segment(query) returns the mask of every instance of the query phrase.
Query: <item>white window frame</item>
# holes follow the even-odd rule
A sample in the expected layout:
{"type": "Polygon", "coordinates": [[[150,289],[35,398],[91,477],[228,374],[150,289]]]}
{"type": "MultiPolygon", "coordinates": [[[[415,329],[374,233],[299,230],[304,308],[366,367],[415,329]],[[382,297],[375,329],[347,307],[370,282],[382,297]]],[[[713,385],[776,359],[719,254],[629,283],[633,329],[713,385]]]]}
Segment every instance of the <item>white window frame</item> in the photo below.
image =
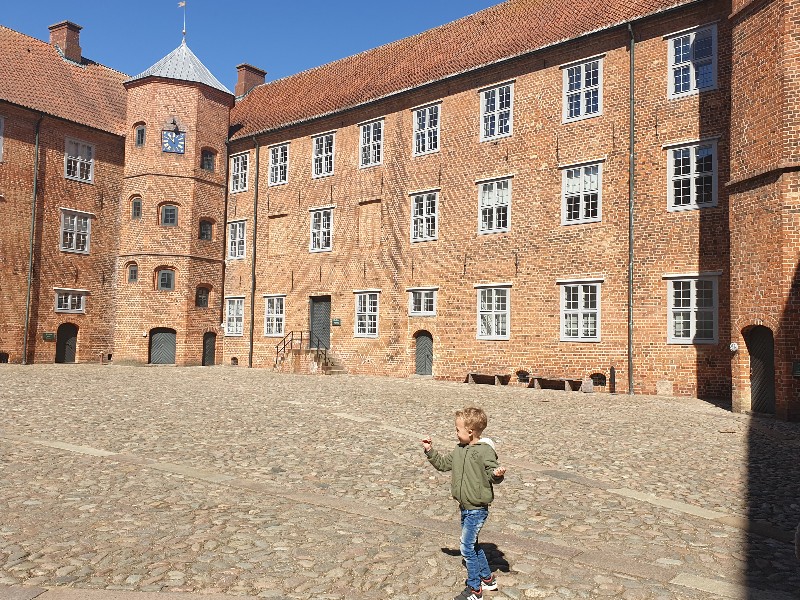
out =
{"type": "Polygon", "coordinates": [[[59,248],[63,252],[82,254],[89,254],[91,241],[91,227],[93,214],[87,212],[64,208],[61,208],[61,213],[59,241],[59,248]],[[78,219],[85,220],[85,231],[78,230],[78,219]],[[74,224],[67,230],[69,218],[74,218],[74,224]],[[65,238],[67,233],[71,233],[70,242],[65,244],[65,238]],[[82,238],[83,244],[78,243],[82,238]],[[79,248],[78,245],[83,245],[83,248],[79,248]]]}
{"type": "Polygon", "coordinates": [[[602,299],[601,295],[603,279],[580,279],[578,280],[566,280],[558,281],[560,302],[560,342],[601,342],[601,311],[602,299]],[[593,315],[595,319],[595,328],[594,335],[586,334],[584,327],[584,318],[593,315]],[[576,317],[577,335],[569,335],[567,329],[567,314],[576,317]],[[575,291],[577,296],[577,306],[568,306],[566,297],[567,291],[577,287],[575,291]],[[587,297],[593,293],[595,306],[587,306],[587,297]]]}
{"type": "Polygon", "coordinates": [[[264,336],[269,337],[283,337],[285,334],[285,310],[286,294],[271,294],[263,296],[265,301],[264,314],[264,336]]]}
{"type": "Polygon", "coordinates": [[[225,337],[242,337],[244,334],[244,308],[245,296],[238,296],[234,297],[225,297],[225,337]]]}
{"type": "Polygon", "coordinates": [[[360,168],[364,168],[381,165],[383,161],[384,119],[380,118],[360,125],[360,133],[359,160],[360,168]]]}
{"type": "Polygon", "coordinates": [[[562,122],[565,123],[577,121],[603,115],[603,55],[582,59],[581,61],[562,65],[562,122]],[[586,78],[587,68],[597,63],[597,83],[590,86],[586,86],[586,78]],[[590,91],[597,91],[597,109],[589,112],[587,108],[586,95],[590,91]],[[571,96],[579,95],[579,109],[577,113],[570,116],[571,96]],[[580,83],[570,90],[571,78],[575,72],[579,73],[580,83]]]}
{"type": "Polygon", "coordinates": [[[309,208],[309,252],[315,253],[320,252],[331,252],[333,243],[334,221],[334,211],[335,205],[309,208]],[[326,213],[328,218],[328,226],[324,228],[324,221],[326,213]],[[327,246],[325,243],[325,235],[327,232],[327,246]],[[319,215],[319,223],[317,223],[317,215],[319,215]]]}
{"type": "Polygon", "coordinates": [[[327,177],[333,175],[335,167],[334,161],[335,157],[335,132],[328,132],[312,136],[312,178],[318,178],[327,177]],[[330,144],[325,143],[330,139],[330,144]]]}
{"type": "Polygon", "coordinates": [[[354,291],[354,337],[361,338],[379,338],[380,290],[358,290],[354,291]]]}
{"type": "Polygon", "coordinates": [[[4,162],[3,161],[3,155],[4,141],[5,133],[4,135],[5,121],[5,117],[0,116],[0,163],[4,162]]]}
{"type": "Polygon", "coordinates": [[[269,163],[269,176],[268,185],[273,186],[282,185],[288,183],[289,149],[289,142],[269,147],[270,156],[269,163]]]}
{"type": "Polygon", "coordinates": [[[64,178],[85,183],[93,183],[94,179],[95,159],[95,145],[76,139],[70,138],[65,138],[64,165],[64,178]],[[72,169],[73,174],[69,174],[72,169]]]}
{"type": "MultiPolygon", "coordinates": [[[[674,144],[663,146],[667,152],[668,200],[668,211],[677,212],[715,207],[718,203],[718,152],[716,139],[707,139],[686,143],[674,144]],[[711,193],[712,197],[711,202],[697,203],[697,180],[699,176],[697,170],[697,155],[700,148],[710,148],[712,165],[711,176],[711,193]],[[690,202],[687,204],[675,205],[675,182],[679,180],[688,180],[690,202]],[[689,150],[689,170],[687,174],[676,177],[675,170],[675,153],[689,150]]],[[[708,176],[706,171],[704,176],[708,176]]]]}
{"type": "Polygon", "coordinates": [[[89,295],[89,291],[84,289],[54,288],[55,297],[54,308],[54,312],[58,313],[85,314],[85,297],[89,295]]]}
{"type": "Polygon", "coordinates": [[[237,193],[248,191],[249,151],[243,153],[235,154],[230,157],[231,170],[230,179],[230,193],[237,193]]]}
{"type": "Polygon", "coordinates": [[[228,259],[235,260],[240,260],[246,258],[246,219],[228,222],[228,259]]]}
{"type": "Polygon", "coordinates": [[[510,293],[512,285],[508,283],[490,283],[488,284],[478,284],[474,286],[476,290],[476,340],[510,340],[511,310],[510,293]],[[484,315],[489,316],[491,321],[491,333],[484,333],[482,327],[482,319],[484,315]],[[497,334],[498,316],[504,316],[505,332],[497,334]],[[505,308],[500,311],[497,307],[497,298],[501,291],[504,298],[505,308]],[[485,300],[491,292],[491,307],[487,307],[485,300]]]}
{"type": "Polygon", "coordinates": [[[667,343],[682,345],[714,345],[719,343],[719,302],[718,283],[720,272],[710,273],[676,274],[668,274],[663,276],[667,283],[667,343]],[[709,338],[697,338],[697,314],[701,311],[712,313],[712,320],[713,336],[709,338]],[[697,305],[697,285],[699,281],[711,283],[712,305],[700,308],[697,305]],[[689,337],[679,337],[675,335],[675,326],[677,313],[689,313],[689,337]],[[675,292],[677,283],[688,284],[689,293],[688,304],[680,307],[675,305],[675,292]]]}
{"type": "Polygon", "coordinates": [[[489,141],[513,135],[514,81],[500,84],[480,91],[480,141],[489,141]],[[507,107],[501,108],[499,104],[499,98],[502,90],[508,88],[509,103],[507,107]],[[500,123],[505,114],[505,130],[501,132],[500,123]],[[494,128],[494,134],[486,133],[490,123],[494,128]],[[491,99],[494,108],[489,109],[491,99]]]}
{"type": "Polygon", "coordinates": [[[507,176],[477,182],[478,190],[478,234],[487,235],[511,231],[512,177],[507,176]],[[497,227],[498,215],[503,207],[505,211],[506,226],[502,227],[497,227]],[[491,227],[486,226],[487,220],[483,217],[488,211],[491,215],[491,227]],[[498,193],[500,185],[505,185],[505,191],[502,195],[498,193]]]}
{"type": "Polygon", "coordinates": [[[409,316],[435,316],[437,311],[438,286],[426,287],[406,288],[409,295],[408,300],[408,312],[409,316]],[[431,310],[425,310],[425,299],[423,295],[430,295],[431,310]],[[415,295],[420,294],[420,310],[415,310],[415,295]]]}
{"type": "Polygon", "coordinates": [[[715,22],[711,24],[695,27],[670,34],[664,37],[668,46],[668,61],[667,84],[668,98],[675,99],[697,94],[704,91],[717,89],[718,69],[718,47],[717,26],[715,22]],[[694,55],[695,42],[698,36],[709,32],[711,40],[711,55],[710,59],[697,60],[694,55]],[[697,66],[701,63],[711,65],[711,82],[702,87],[697,86],[697,66]],[[684,40],[689,43],[689,58],[676,65],[676,58],[675,45],[678,40],[684,40]],[[676,91],[675,80],[675,73],[679,69],[686,69],[689,79],[689,86],[687,90],[676,91]]]}
{"type": "Polygon", "coordinates": [[[572,225],[596,222],[602,221],[602,200],[603,160],[578,163],[559,167],[562,171],[562,189],[561,198],[562,202],[561,225],[572,225]],[[579,196],[578,219],[568,219],[568,197],[579,196]],[[594,190],[597,195],[597,214],[592,216],[586,216],[587,204],[594,190]],[[579,189],[572,191],[568,190],[569,174],[575,171],[579,171],[579,189]],[[597,190],[587,187],[587,171],[596,169],[597,190]]]}
{"type": "Polygon", "coordinates": [[[415,243],[433,241],[438,239],[439,211],[439,189],[438,189],[410,193],[410,242],[415,243]],[[432,213],[428,211],[430,196],[433,196],[434,209],[432,213]],[[419,198],[421,202],[422,212],[418,214],[416,210],[419,198]],[[430,227],[431,221],[433,225],[433,231],[431,232],[430,227]]]}
{"type": "Polygon", "coordinates": [[[412,109],[413,123],[412,151],[414,156],[421,156],[437,152],[440,150],[441,116],[442,102],[435,103],[412,109]],[[430,126],[431,118],[435,113],[435,126],[430,126]],[[424,118],[420,122],[420,117],[424,118]]]}

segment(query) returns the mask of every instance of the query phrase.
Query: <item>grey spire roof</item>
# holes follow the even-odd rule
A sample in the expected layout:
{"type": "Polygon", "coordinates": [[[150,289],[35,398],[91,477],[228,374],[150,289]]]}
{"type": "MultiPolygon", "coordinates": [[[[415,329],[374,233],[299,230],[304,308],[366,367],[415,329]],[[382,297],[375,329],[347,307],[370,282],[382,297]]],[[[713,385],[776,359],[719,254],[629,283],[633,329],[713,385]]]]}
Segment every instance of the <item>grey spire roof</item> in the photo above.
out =
{"type": "Polygon", "coordinates": [[[153,76],[171,79],[201,83],[230,94],[231,93],[222,83],[218,81],[189,48],[184,39],[180,46],[145,71],[130,79],[126,83],[153,76]]]}

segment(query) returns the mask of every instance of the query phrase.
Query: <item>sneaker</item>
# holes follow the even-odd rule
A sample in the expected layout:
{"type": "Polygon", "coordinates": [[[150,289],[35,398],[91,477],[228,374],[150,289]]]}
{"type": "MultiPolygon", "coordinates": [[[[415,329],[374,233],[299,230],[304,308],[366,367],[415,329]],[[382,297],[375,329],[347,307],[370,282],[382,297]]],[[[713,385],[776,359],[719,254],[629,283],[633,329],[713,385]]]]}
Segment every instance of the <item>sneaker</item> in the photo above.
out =
{"type": "Polygon", "coordinates": [[[467,586],[461,593],[454,598],[454,600],[483,600],[482,590],[473,590],[471,587],[467,586]]]}
{"type": "Polygon", "coordinates": [[[498,589],[498,586],[496,577],[493,573],[488,579],[481,578],[482,591],[494,591],[498,589]]]}

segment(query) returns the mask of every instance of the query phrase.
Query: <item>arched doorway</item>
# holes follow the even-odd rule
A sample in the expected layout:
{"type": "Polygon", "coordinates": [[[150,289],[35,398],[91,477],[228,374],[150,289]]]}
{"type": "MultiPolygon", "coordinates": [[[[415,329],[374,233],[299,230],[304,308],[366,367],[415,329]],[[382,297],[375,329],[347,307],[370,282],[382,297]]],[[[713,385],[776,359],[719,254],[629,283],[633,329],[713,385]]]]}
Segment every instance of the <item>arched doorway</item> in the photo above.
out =
{"type": "Polygon", "coordinates": [[[744,337],[750,358],[750,373],[751,407],[754,412],[775,414],[775,377],[774,354],[774,339],[773,332],[768,328],[760,325],[751,328],[744,332],[744,337]]]}
{"type": "Polygon", "coordinates": [[[56,350],[55,363],[76,363],[76,357],[78,328],[75,324],[69,323],[64,323],[58,327],[56,339],[56,350]]]}
{"type": "Polygon", "coordinates": [[[150,331],[149,360],[149,364],[175,364],[176,354],[176,330],[165,328],[155,328],[150,331]]]}
{"type": "Polygon", "coordinates": [[[215,354],[216,334],[212,332],[208,332],[204,334],[203,341],[203,347],[202,366],[213,366],[215,363],[215,354]]]}
{"type": "Polygon", "coordinates": [[[431,334],[427,331],[422,330],[416,334],[415,374],[420,375],[432,375],[433,353],[433,339],[431,334]]]}

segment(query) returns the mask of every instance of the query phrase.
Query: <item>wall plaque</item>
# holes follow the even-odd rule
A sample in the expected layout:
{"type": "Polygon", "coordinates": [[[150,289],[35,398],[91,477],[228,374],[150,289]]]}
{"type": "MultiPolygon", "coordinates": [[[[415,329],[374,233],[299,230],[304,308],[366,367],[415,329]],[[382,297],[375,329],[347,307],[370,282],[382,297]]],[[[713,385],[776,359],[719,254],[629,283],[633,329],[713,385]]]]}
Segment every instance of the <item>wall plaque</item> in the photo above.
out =
{"type": "Polygon", "coordinates": [[[55,341],[56,339],[56,333],[52,332],[44,332],[43,335],[43,340],[46,341],[55,341]]]}
{"type": "Polygon", "coordinates": [[[337,318],[333,318],[332,321],[332,325],[335,326],[341,326],[341,319],[337,318]]]}

